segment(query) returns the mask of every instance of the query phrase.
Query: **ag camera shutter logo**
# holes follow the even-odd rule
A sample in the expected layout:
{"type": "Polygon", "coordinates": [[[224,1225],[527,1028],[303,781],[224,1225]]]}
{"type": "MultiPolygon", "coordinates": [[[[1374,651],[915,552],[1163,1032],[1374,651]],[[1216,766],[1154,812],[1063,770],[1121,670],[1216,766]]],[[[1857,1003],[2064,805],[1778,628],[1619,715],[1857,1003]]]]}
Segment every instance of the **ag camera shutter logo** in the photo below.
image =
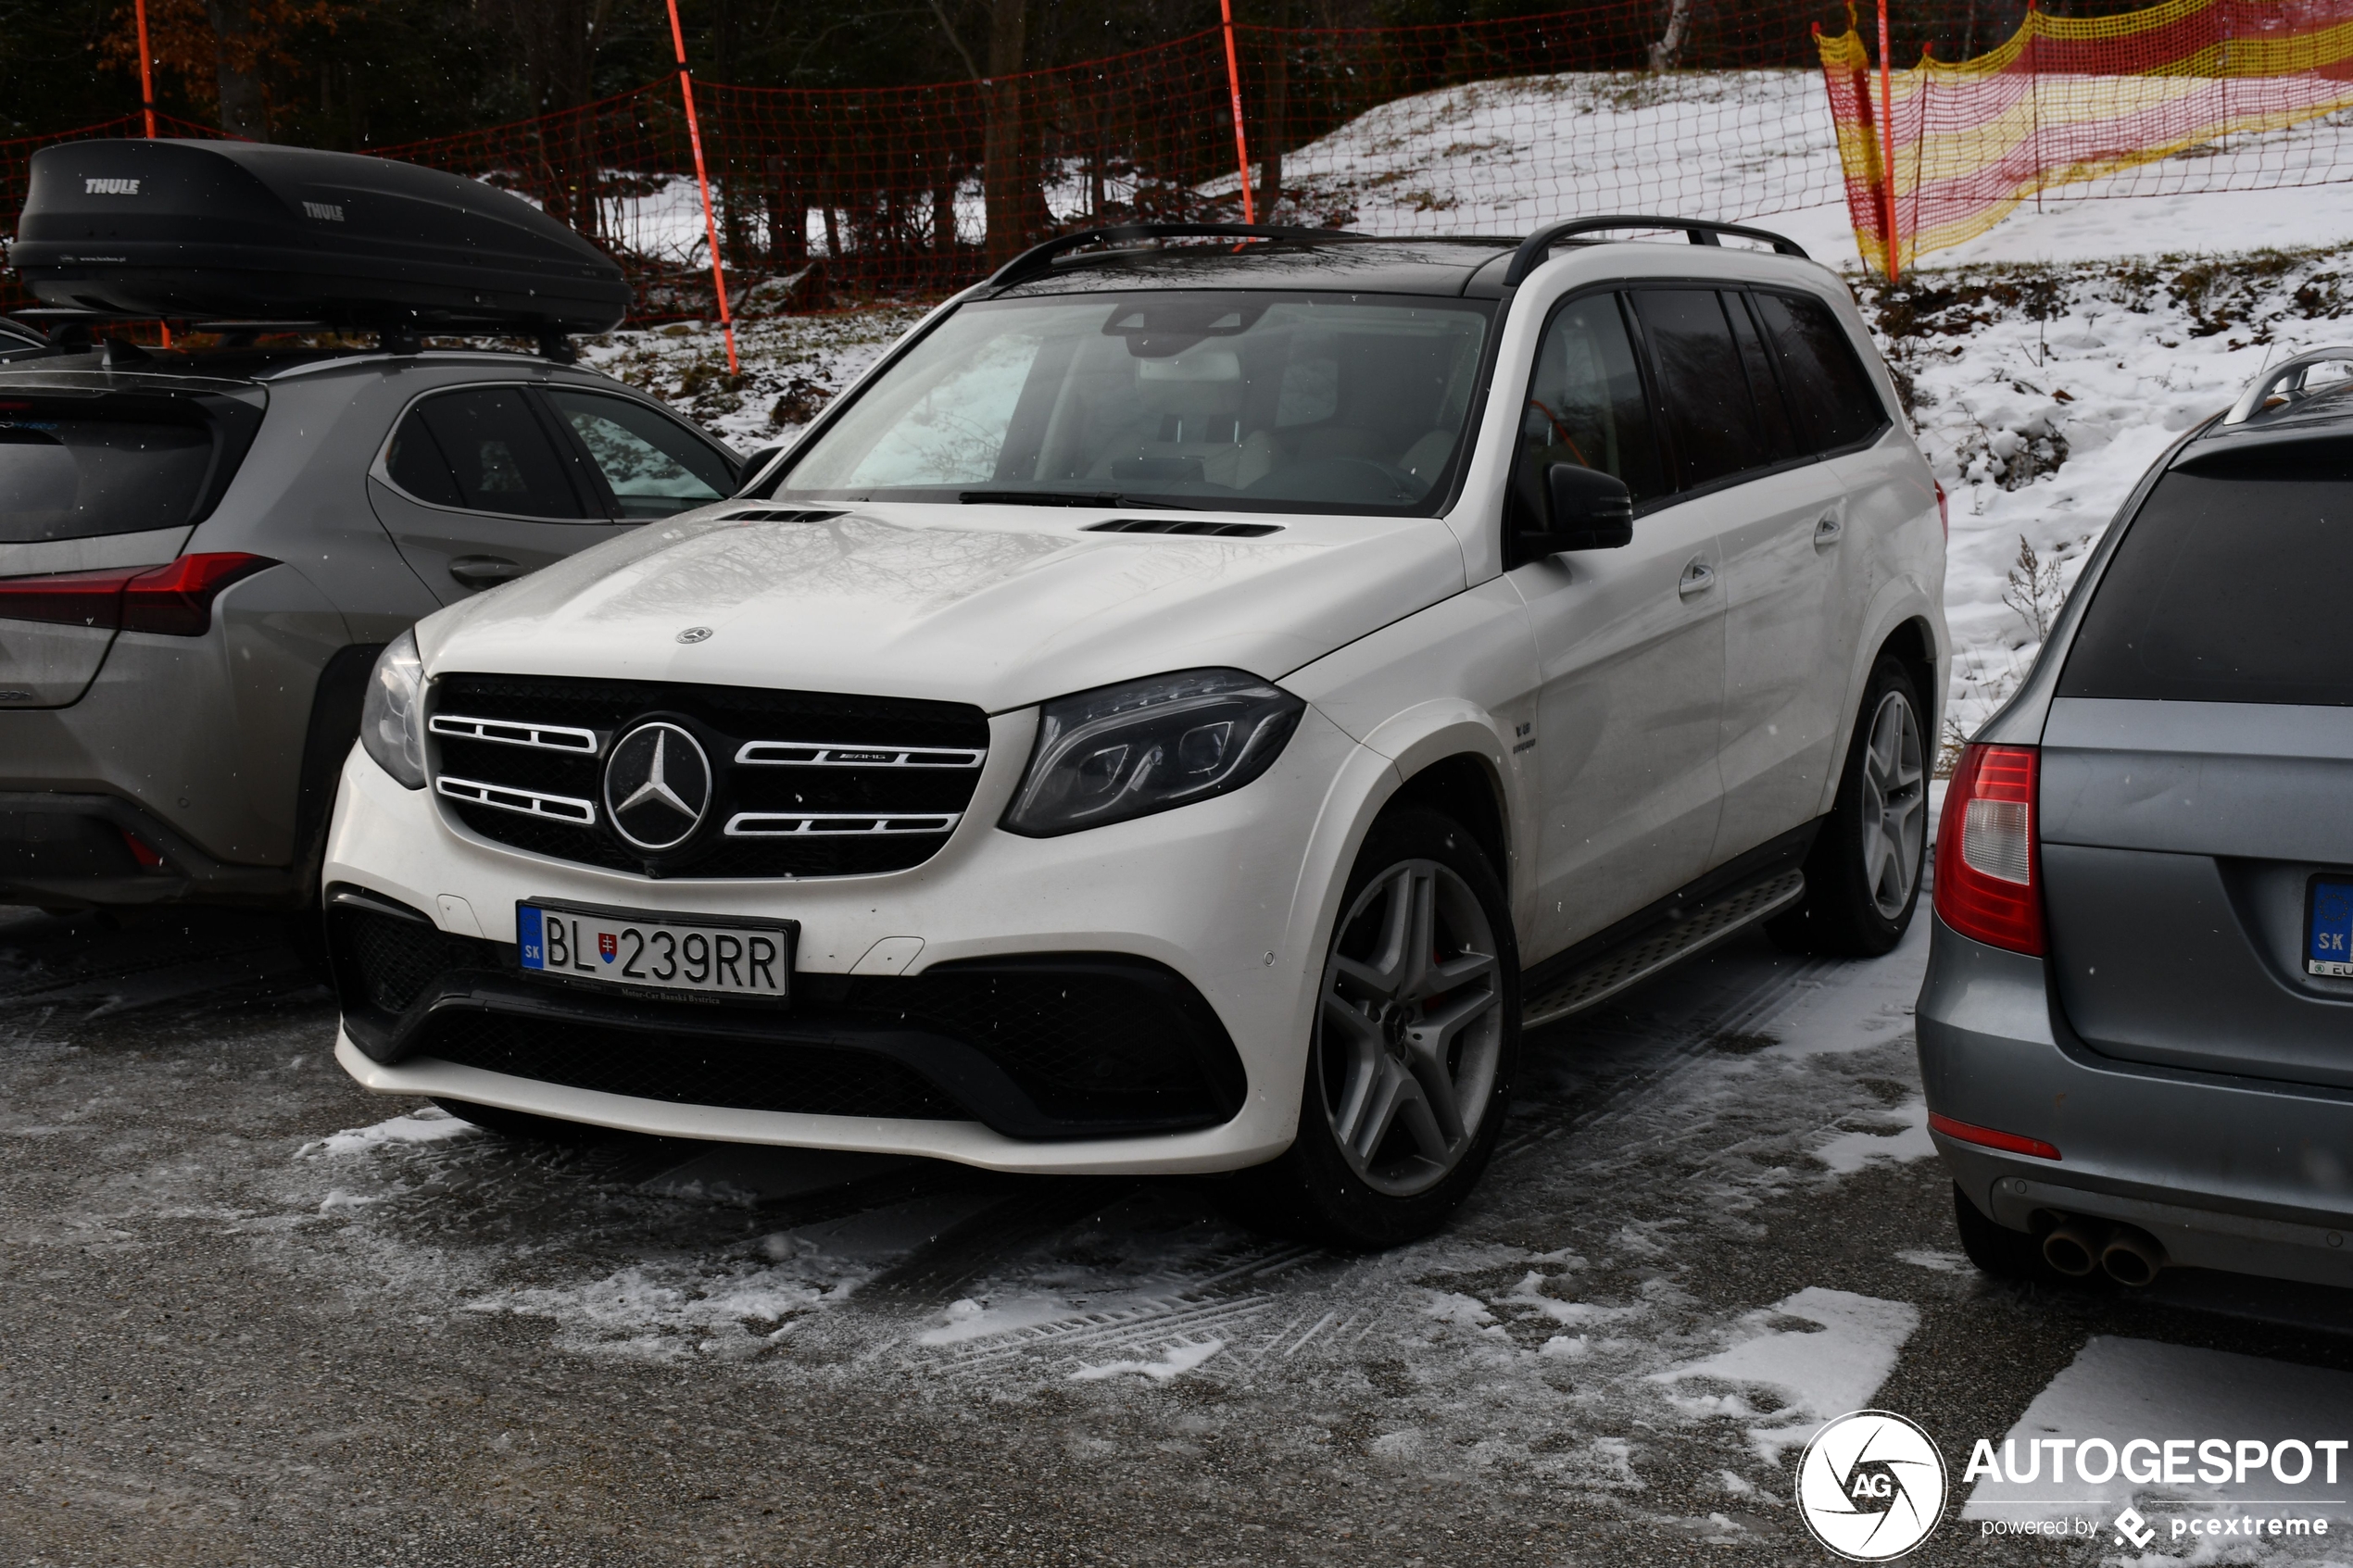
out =
{"type": "Polygon", "coordinates": [[[1854,1562],[1883,1562],[1902,1556],[1921,1543],[1940,1521],[1946,1499],[1948,1473],[1932,1439],[1915,1423],[1891,1412],[1865,1410],[1843,1414],[1824,1425],[1810,1441],[1800,1462],[1796,1499],[1807,1526],[1818,1541],[1835,1554],[1854,1562]]]}

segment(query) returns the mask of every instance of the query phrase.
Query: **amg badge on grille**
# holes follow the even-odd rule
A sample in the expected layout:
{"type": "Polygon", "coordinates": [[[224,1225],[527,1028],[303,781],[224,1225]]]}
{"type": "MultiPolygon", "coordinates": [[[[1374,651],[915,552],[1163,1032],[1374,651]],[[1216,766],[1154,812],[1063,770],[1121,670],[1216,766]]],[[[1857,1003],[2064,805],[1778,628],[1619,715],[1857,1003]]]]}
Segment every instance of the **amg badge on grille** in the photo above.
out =
{"type": "Polygon", "coordinates": [[[668,850],[685,842],[701,822],[712,795],[711,771],[703,750],[692,735],[676,724],[653,721],[629,731],[614,746],[604,772],[603,794],[609,818],[618,834],[630,845],[651,853],[668,850]]]}

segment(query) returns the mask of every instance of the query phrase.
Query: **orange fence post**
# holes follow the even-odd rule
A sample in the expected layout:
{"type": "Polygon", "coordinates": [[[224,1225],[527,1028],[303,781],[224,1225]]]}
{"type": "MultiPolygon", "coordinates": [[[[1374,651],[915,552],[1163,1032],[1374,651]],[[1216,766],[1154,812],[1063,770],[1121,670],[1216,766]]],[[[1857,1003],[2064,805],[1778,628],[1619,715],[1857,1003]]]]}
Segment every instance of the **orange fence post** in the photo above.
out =
{"type": "MultiPolygon", "coordinates": [[[[143,104],[144,135],[153,140],[157,133],[152,82],[151,60],[146,17],[145,0],[135,0],[134,6],[143,104]]],[[[168,320],[159,323],[161,346],[168,349],[172,345],[168,320]]]]}
{"type": "Polygon", "coordinates": [[[1897,281],[1901,270],[1895,186],[1894,132],[1891,90],[1889,25],[1886,0],[1878,0],[1878,27],[1882,183],[1885,215],[1885,272],[1891,285],[1897,281]]]}
{"type": "Polygon", "coordinates": [[[682,93],[705,223],[712,273],[725,340],[729,374],[740,374],[731,312],[706,169],[676,0],[668,0],[669,18],[673,33],[682,93]]]}
{"type": "Polygon", "coordinates": [[[1244,132],[1242,98],[1239,84],[1231,0],[1221,0],[1226,58],[1231,101],[1231,111],[1235,135],[1244,222],[1255,223],[1254,203],[1250,179],[1250,169],[1244,132]]]}
{"type": "Polygon", "coordinates": [[[145,138],[153,139],[157,134],[145,0],[135,0],[136,25],[145,138]]]}

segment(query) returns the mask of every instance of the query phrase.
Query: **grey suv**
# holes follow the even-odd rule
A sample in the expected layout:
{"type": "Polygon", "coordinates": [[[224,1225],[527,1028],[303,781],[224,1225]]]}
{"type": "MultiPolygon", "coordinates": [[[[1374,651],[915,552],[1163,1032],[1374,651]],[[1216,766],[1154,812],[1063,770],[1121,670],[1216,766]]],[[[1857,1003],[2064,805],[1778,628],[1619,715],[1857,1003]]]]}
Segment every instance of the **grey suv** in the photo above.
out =
{"type": "Polygon", "coordinates": [[[658,518],[726,496],[743,467],[737,456],[636,391],[579,368],[515,353],[234,349],[151,354],[71,328],[82,344],[44,346],[38,332],[0,333],[0,899],[63,909],[204,900],[298,909],[311,899],[335,777],[357,731],[362,687],[379,649],[421,616],[658,518]]]}
{"type": "Polygon", "coordinates": [[[2105,1273],[2131,1286],[2181,1264],[2348,1286],[2353,1277],[2353,673],[2334,638],[2353,595],[2353,394],[2307,383],[2320,366],[2353,364],[2353,347],[2294,358],[2252,384],[2232,410],[2188,435],[2144,478],[2089,563],[2023,690],[1969,746],[1948,795],[1937,849],[1932,952],[1917,1022],[1932,1134],[1956,1183],[1958,1226],[1972,1259],[1995,1273],[2105,1273]]]}

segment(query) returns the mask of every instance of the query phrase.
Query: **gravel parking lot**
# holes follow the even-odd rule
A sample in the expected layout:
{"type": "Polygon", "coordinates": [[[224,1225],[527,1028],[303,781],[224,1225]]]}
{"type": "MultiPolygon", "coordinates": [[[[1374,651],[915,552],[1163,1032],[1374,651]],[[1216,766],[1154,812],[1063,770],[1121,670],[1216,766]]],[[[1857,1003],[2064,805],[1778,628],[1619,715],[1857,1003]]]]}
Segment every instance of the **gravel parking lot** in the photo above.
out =
{"type": "MultiPolygon", "coordinates": [[[[138,924],[0,911],[0,1559],[30,1563],[1822,1562],[1788,1500],[1798,1450],[1821,1418],[1869,1403],[1920,1421],[1957,1469],[1976,1436],[1999,1439],[2086,1347],[2133,1340],[2211,1378],[2217,1350],[2287,1362],[2323,1387],[2353,1365],[2339,1299],[2180,1275],[2138,1297],[1990,1286],[1959,1259],[1945,1183],[1928,1149],[1908,1026],[1927,933],[1872,965],[1793,960],[1750,937],[1529,1042],[1521,1101],[1489,1182],[1445,1236],[1382,1258],[1338,1258],[1252,1235],[1201,1184],[1010,1179],[926,1164],[620,1139],[568,1149],[507,1144],[431,1110],[360,1094],[333,1063],[333,1011],[268,922],[208,912],[138,924]]],[[[2098,1562],[2117,1555],[2110,1538],[1995,1540],[1952,1516],[1915,1562],[2098,1562]]]]}

